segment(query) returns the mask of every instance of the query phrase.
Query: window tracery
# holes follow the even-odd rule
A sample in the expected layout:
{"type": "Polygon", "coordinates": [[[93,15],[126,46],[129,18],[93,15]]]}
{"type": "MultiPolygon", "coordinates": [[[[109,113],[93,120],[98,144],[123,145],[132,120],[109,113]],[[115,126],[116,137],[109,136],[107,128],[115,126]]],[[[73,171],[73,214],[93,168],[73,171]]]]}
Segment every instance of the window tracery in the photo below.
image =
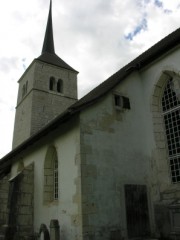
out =
{"type": "Polygon", "coordinates": [[[49,203],[53,201],[58,199],[58,161],[57,152],[54,146],[50,146],[47,151],[45,159],[44,168],[44,203],[49,203]]]}
{"type": "Polygon", "coordinates": [[[173,183],[177,183],[180,182],[180,101],[176,95],[173,85],[173,80],[172,78],[167,82],[162,99],[162,108],[166,134],[168,150],[169,162],[171,174],[171,178],[173,183]]]}

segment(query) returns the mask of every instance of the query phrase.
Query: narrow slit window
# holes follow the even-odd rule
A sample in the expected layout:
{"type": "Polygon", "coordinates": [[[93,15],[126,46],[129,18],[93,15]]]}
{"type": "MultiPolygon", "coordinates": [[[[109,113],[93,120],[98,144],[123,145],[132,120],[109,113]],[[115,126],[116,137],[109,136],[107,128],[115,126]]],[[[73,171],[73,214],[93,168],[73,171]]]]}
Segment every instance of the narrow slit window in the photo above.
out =
{"type": "Polygon", "coordinates": [[[28,88],[28,80],[26,83],[25,91],[27,94],[28,88]]]}
{"type": "Polygon", "coordinates": [[[26,92],[26,88],[24,84],[22,90],[22,99],[24,97],[26,92]]]}

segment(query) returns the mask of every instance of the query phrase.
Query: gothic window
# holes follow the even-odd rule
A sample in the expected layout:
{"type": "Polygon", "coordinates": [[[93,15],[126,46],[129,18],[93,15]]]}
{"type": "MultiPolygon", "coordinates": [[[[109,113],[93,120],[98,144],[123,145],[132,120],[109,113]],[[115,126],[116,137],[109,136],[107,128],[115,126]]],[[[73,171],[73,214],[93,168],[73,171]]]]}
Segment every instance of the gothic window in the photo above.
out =
{"type": "Polygon", "coordinates": [[[169,79],[166,86],[162,99],[162,105],[163,115],[167,140],[168,149],[169,163],[170,167],[171,177],[173,183],[177,183],[180,182],[180,100],[178,99],[174,90],[173,79],[169,79]]]}
{"type": "Polygon", "coordinates": [[[55,78],[54,77],[50,77],[49,82],[49,90],[53,91],[55,88],[55,78]]]}
{"type": "Polygon", "coordinates": [[[44,194],[43,199],[44,197],[44,203],[49,203],[53,201],[58,199],[58,163],[57,152],[54,146],[50,146],[47,151],[45,159],[44,168],[44,194]]]}
{"type": "Polygon", "coordinates": [[[57,86],[57,92],[62,93],[63,91],[63,81],[60,79],[58,79],[57,86]]]}

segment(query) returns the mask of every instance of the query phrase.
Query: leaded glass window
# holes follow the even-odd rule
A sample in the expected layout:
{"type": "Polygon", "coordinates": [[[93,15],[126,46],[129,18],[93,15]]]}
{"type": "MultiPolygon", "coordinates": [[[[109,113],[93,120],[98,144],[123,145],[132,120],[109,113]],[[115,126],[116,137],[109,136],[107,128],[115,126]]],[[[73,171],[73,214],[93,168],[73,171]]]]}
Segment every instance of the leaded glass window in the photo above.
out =
{"type": "Polygon", "coordinates": [[[173,79],[170,79],[167,84],[163,94],[162,103],[163,116],[165,125],[165,128],[167,140],[168,149],[169,161],[171,175],[172,183],[176,183],[180,182],[180,102],[175,93],[173,85],[173,79]]]}
{"type": "Polygon", "coordinates": [[[54,164],[54,198],[55,200],[58,199],[58,161],[59,160],[55,159],[54,164]]]}

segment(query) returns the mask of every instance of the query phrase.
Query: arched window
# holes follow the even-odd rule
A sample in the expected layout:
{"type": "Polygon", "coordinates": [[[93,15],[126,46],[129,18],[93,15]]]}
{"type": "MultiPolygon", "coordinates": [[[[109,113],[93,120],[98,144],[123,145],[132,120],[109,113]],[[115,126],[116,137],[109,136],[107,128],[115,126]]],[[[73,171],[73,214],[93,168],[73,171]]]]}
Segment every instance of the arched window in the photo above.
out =
{"type": "Polygon", "coordinates": [[[173,183],[177,183],[180,182],[180,101],[177,96],[175,92],[173,80],[172,78],[168,80],[168,81],[163,94],[162,101],[163,119],[164,117],[165,128],[167,140],[168,150],[169,161],[171,173],[171,178],[173,183]]]}
{"type": "Polygon", "coordinates": [[[63,91],[63,81],[60,79],[58,79],[57,86],[57,92],[62,93],[63,91]]]}
{"type": "Polygon", "coordinates": [[[47,151],[45,159],[44,168],[44,203],[48,203],[58,199],[58,163],[57,152],[54,146],[50,146],[47,151]]]}
{"type": "Polygon", "coordinates": [[[55,78],[54,77],[50,77],[49,82],[49,90],[53,91],[55,88],[55,78]]]}

